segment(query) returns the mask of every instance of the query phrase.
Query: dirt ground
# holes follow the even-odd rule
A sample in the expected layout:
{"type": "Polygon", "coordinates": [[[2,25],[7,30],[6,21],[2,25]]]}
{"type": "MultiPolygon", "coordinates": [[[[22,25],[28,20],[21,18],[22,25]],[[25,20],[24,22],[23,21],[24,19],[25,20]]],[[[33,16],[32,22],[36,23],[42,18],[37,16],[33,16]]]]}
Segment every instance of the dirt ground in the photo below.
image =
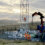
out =
{"type": "Polygon", "coordinates": [[[0,43],[0,45],[45,45],[45,44],[37,42],[38,43],[34,42],[24,42],[26,43],[22,42],[24,43],[0,43]]]}
{"type": "Polygon", "coordinates": [[[0,45],[45,45],[45,41],[44,43],[40,42],[36,42],[24,41],[20,41],[8,40],[4,40],[0,39],[0,45]]]}

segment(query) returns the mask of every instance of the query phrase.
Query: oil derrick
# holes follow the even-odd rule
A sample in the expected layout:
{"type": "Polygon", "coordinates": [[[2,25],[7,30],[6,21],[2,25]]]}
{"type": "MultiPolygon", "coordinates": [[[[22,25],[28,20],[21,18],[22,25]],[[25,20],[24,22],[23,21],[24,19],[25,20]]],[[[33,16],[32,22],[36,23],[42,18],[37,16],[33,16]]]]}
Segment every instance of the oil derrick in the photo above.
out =
{"type": "Polygon", "coordinates": [[[29,17],[29,0],[21,0],[20,3],[20,17],[21,27],[26,29],[27,27],[28,29],[29,17]],[[24,23],[25,23],[25,24],[24,25],[24,23]]]}

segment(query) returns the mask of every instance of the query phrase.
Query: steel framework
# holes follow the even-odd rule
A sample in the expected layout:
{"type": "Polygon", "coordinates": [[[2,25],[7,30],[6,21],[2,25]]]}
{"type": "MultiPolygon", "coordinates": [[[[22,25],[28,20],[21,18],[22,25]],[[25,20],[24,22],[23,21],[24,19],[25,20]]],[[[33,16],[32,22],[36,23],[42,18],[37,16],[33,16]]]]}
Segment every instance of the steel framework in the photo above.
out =
{"type": "Polygon", "coordinates": [[[20,17],[21,27],[23,28],[24,27],[23,23],[25,23],[25,26],[26,29],[28,26],[28,24],[26,24],[27,23],[29,23],[29,0],[20,0],[20,17]]]}

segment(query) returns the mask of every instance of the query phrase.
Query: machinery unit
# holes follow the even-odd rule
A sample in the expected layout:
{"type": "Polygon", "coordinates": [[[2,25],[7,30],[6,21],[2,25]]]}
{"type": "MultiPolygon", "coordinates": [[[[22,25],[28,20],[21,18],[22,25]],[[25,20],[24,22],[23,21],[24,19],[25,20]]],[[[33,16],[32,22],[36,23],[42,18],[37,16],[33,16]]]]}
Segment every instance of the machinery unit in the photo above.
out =
{"type": "Polygon", "coordinates": [[[32,14],[32,17],[36,15],[39,15],[41,20],[41,25],[37,25],[37,30],[39,30],[41,34],[40,36],[40,40],[43,42],[45,42],[45,27],[43,19],[44,17],[42,13],[40,12],[36,12],[32,14]]]}
{"type": "Polygon", "coordinates": [[[39,15],[41,20],[41,25],[37,25],[37,30],[40,30],[42,33],[45,29],[45,26],[42,24],[44,23],[43,19],[44,17],[42,13],[40,12],[36,12],[32,14],[32,17],[36,16],[34,15],[39,15]]]}

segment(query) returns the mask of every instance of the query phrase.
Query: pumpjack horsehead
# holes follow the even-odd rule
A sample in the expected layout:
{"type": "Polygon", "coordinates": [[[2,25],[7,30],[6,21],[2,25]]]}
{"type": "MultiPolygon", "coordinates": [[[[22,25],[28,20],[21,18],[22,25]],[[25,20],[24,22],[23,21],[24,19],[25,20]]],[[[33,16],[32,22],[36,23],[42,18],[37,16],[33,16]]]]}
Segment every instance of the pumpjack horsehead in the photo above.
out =
{"type": "Polygon", "coordinates": [[[36,12],[32,14],[32,17],[36,16],[34,15],[39,15],[41,20],[41,24],[40,29],[36,28],[42,32],[43,30],[43,25],[44,27],[43,23],[44,23],[43,19],[44,17],[42,13],[40,12],[36,12]]]}

